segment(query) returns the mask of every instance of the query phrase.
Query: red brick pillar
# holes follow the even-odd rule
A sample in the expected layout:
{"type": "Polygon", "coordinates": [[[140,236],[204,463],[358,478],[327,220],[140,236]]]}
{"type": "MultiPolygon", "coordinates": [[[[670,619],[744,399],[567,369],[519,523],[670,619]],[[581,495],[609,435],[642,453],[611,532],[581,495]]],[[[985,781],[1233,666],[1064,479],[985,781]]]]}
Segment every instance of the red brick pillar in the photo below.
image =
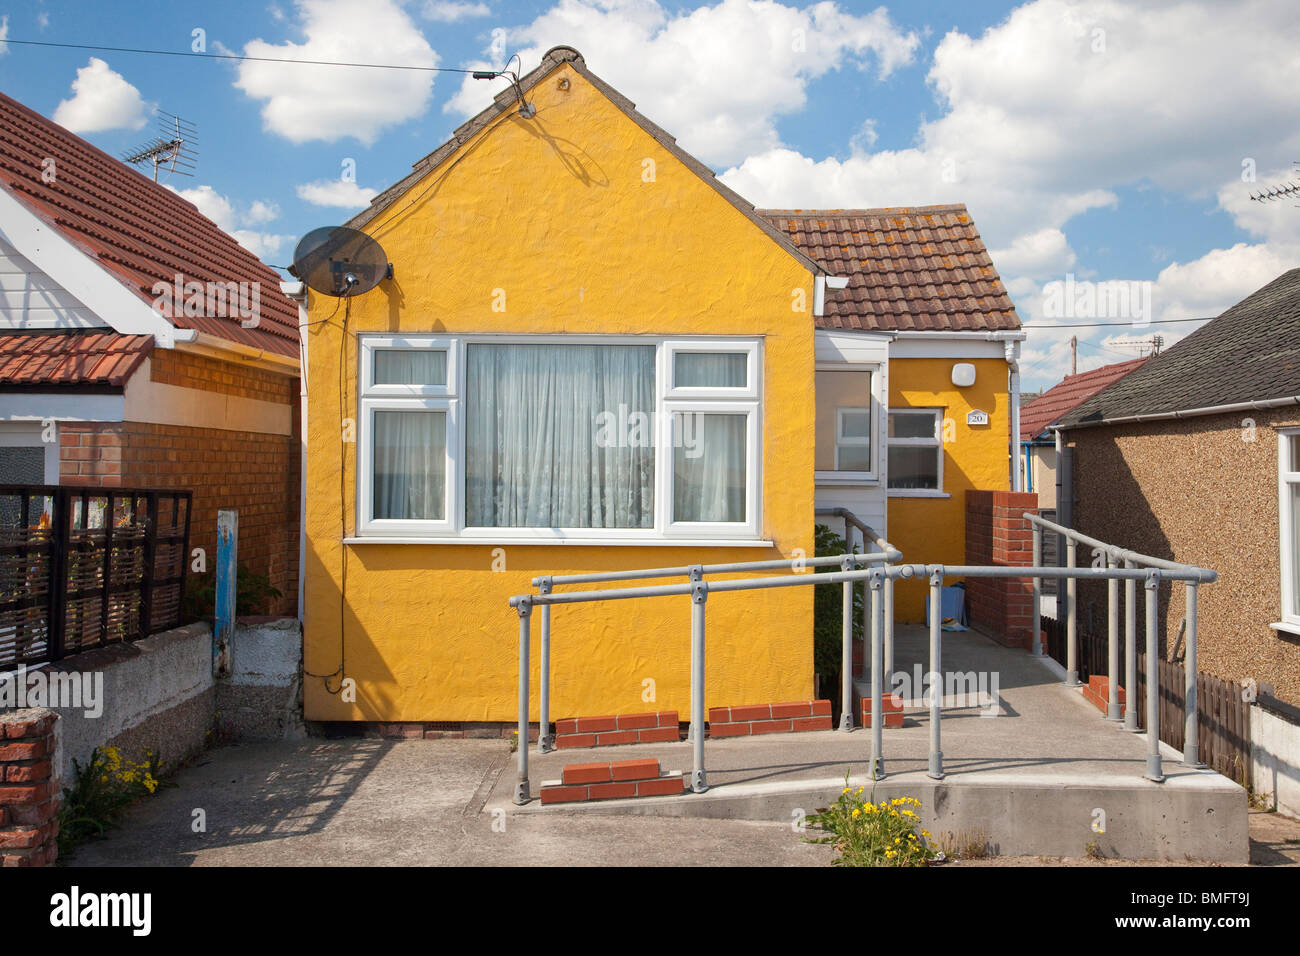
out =
{"type": "Polygon", "coordinates": [[[24,867],[52,865],[57,857],[58,815],[60,799],[57,771],[54,765],[56,748],[55,727],[58,715],[41,707],[0,714],[0,867],[24,867]]]}
{"type": "MultiPolygon", "coordinates": [[[[966,495],[966,561],[967,565],[1030,566],[1032,559],[1032,525],[1023,517],[1026,511],[1037,513],[1037,497],[1036,493],[967,490],[966,495]]],[[[1031,648],[1032,585],[1028,579],[1002,578],[969,578],[965,581],[967,610],[970,623],[980,627],[1005,646],[1031,648]]]]}

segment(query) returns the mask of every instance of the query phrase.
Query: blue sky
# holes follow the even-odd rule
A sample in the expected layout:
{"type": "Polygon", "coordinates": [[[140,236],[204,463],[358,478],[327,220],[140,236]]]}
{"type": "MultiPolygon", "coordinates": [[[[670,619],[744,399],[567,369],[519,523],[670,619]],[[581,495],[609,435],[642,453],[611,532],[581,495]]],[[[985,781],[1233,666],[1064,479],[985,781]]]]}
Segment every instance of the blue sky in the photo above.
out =
{"type": "MultiPolygon", "coordinates": [[[[615,85],[742,194],[762,206],[844,207],[966,202],[1025,321],[1059,326],[1032,329],[1025,351],[1025,388],[1049,387],[1069,369],[1068,338],[1078,334],[1080,369],[1138,355],[1115,336],[1143,339],[1158,331],[1168,345],[1196,326],[1142,322],[1214,315],[1300,261],[1300,209],[1292,202],[1252,203],[1248,196],[1263,185],[1295,178],[1300,149],[1300,47],[1289,5],[1273,0],[1226,5],[1209,0],[1034,0],[1027,2],[800,3],[795,0],[558,0],[552,4],[488,0],[238,0],[215,5],[174,2],[0,2],[0,34],[8,38],[189,52],[199,29],[206,52],[463,68],[500,66],[515,52],[530,69],[548,47],[564,41],[582,50],[591,69],[615,85]],[[1134,292],[1127,309],[1066,317],[1052,310],[1052,289],[1067,277],[1134,292]],[[1128,325],[1066,328],[1090,320],[1128,325]]],[[[115,155],[150,138],[158,107],[196,122],[201,143],[198,175],[168,182],[272,265],[288,263],[296,239],[314,227],[342,221],[441,142],[500,86],[455,74],[221,61],[9,44],[0,55],[0,89],[115,155]]]]}

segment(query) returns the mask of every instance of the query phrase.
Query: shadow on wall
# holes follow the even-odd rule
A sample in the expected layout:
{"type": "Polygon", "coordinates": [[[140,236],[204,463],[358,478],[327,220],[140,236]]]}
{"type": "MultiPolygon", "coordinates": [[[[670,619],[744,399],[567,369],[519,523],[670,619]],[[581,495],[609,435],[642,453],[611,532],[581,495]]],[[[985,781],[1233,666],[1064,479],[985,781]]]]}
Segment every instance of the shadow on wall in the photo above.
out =
{"type": "MultiPolygon", "coordinates": [[[[1166,560],[1176,560],[1171,545],[1140,484],[1130,470],[1116,442],[1095,435],[1076,445],[1072,456],[1075,496],[1073,525],[1076,530],[1114,545],[1166,560]]],[[[1162,584],[1158,591],[1158,635],[1163,658],[1180,662],[1186,650],[1177,622],[1169,634],[1169,615],[1173,609],[1176,622],[1183,618],[1184,586],[1180,583],[1162,584]]],[[[1077,611],[1080,628],[1098,634],[1106,633],[1108,613],[1108,588],[1104,582],[1080,580],[1077,586],[1077,611]]],[[[1142,582],[1137,583],[1137,625],[1140,643],[1145,641],[1145,600],[1142,582]]],[[[1105,562],[1089,547],[1080,544],[1076,559],[1079,566],[1105,566],[1105,562]]],[[[1124,633],[1124,585],[1120,589],[1120,633],[1124,633]]],[[[1062,546],[1060,565],[1067,563],[1062,546]]]]}

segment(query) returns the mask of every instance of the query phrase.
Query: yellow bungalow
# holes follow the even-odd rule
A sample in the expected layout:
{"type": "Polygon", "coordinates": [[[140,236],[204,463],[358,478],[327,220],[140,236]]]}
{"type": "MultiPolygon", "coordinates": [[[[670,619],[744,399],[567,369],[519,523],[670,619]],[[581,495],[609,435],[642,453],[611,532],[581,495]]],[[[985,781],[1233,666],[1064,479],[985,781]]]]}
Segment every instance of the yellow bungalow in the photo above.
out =
{"type": "MultiPolygon", "coordinates": [[[[343,301],[304,292],[305,420],[304,618],[305,716],[320,721],[506,723],[516,720],[516,619],[506,601],[540,575],[795,557],[812,553],[816,507],[851,507],[915,560],[961,561],[965,488],[1008,488],[1018,321],[969,219],[961,207],[824,213],[756,211],[588,69],[576,50],[561,46],[350,223],[381,242],[395,273],[372,291],[343,301]]],[[[689,708],[689,610],[682,601],[647,599],[557,608],[552,655],[552,713],[559,717],[689,708]]],[[[711,706],[813,697],[812,590],[796,588],[720,595],[710,600],[707,688],[711,706]]],[[[899,586],[897,610],[902,621],[923,616],[919,595],[899,586]]]]}

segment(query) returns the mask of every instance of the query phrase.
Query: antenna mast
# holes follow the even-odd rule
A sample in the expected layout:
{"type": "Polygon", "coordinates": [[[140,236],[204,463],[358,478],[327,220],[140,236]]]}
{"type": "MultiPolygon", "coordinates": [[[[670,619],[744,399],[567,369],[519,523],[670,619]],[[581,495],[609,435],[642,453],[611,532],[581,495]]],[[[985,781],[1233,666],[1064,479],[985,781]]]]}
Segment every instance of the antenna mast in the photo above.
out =
{"type": "Polygon", "coordinates": [[[122,155],[123,162],[142,167],[147,162],[153,166],[153,182],[159,182],[159,168],[166,167],[168,173],[192,176],[197,162],[197,143],[195,126],[178,116],[159,110],[159,135],[139,148],[122,155]]]}

